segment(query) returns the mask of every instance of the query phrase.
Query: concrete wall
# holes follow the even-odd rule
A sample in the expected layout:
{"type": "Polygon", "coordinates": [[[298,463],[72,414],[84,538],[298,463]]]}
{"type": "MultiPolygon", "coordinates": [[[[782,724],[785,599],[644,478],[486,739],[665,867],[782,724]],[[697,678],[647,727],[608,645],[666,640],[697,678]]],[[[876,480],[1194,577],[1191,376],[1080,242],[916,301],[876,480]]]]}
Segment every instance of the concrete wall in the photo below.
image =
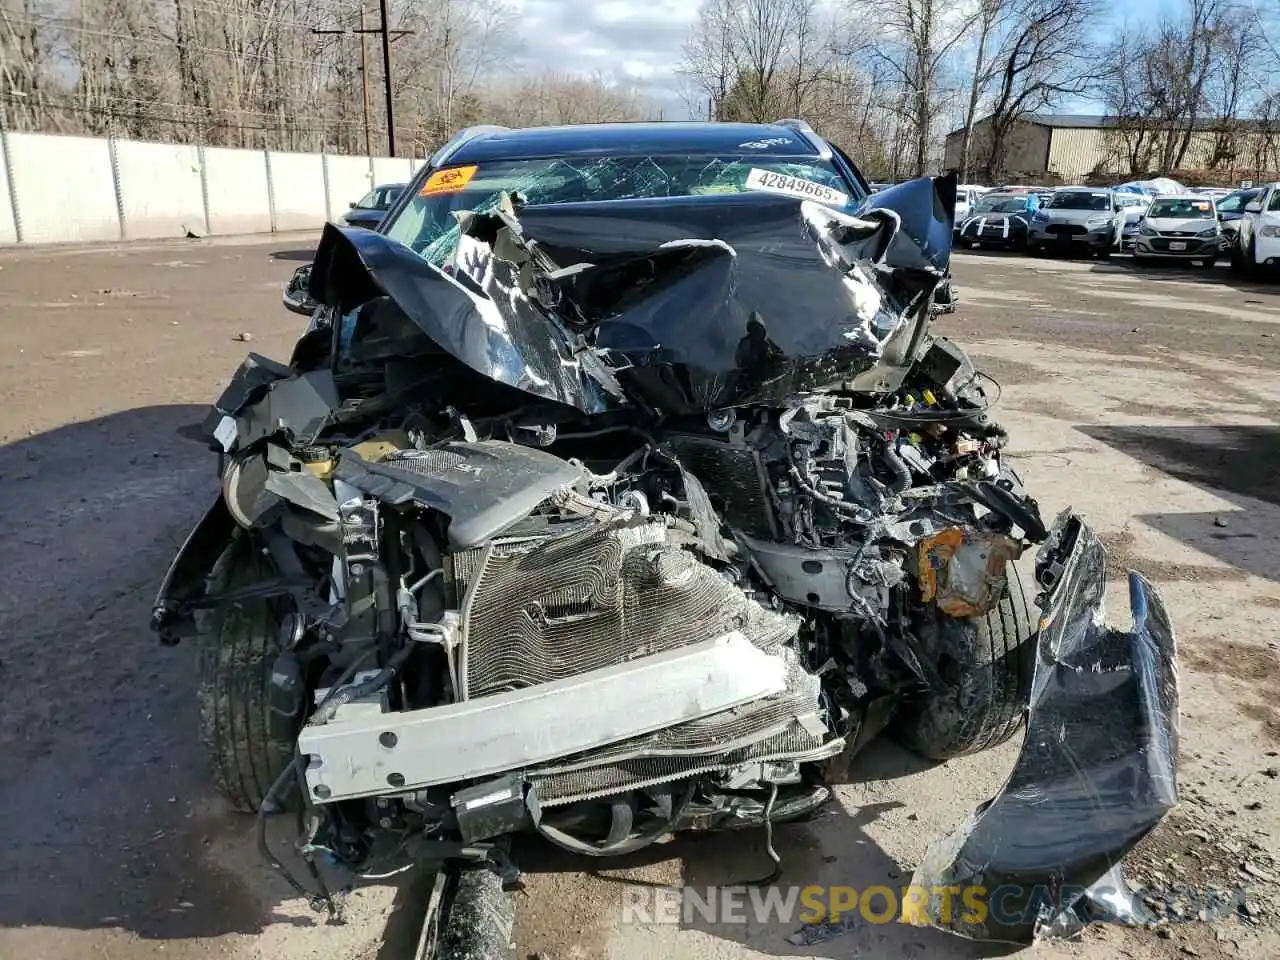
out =
{"type": "Polygon", "coordinates": [[[348,209],[350,204],[359,201],[372,187],[371,161],[366,157],[344,156],[333,156],[328,158],[329,164],[328,196],[329,200],[329,219],[337,218],[348,209]]]}
{"type": "Polygon", "coordinates": [[[13,211],[18,241],[30,243],[96,241],[122,239],[110,147],[106,139],[50,136],[16,133],[3,133],[11,190],[3,202],[15,202],[13,211]]]}
{"type": "Polygon", "coordinates": [[[264,155],[261,151],[222,148],[203,148],[203,170],[208,209],[208,229],[211,234],[236,234],[270,232],[272,228],[270,192],[264,155]]]}
{"type": "Polygon", "coordinates": [[[421,160],[258,151],[0,131],[0,244],[82,242],[240,234],[320,228],[326,220],[339,217],[376,183],[406,181],[423,164],[421,160]]]}
{"type": "Polygon", "coordinates": [[[17,239],[16,227],[12,202],[11,186],[8,173],[7,151],[0,149],[0,244],[16,243],[17,239]]]}
{"type": "Polygon", "coordinates": [[[124,239],[149,239],[191,235],[202,236],[209,232],[204,211],[201,165],[198,148],[194,146],[117,140],[112,144],[115,152],[115,165],[124,239]]]}

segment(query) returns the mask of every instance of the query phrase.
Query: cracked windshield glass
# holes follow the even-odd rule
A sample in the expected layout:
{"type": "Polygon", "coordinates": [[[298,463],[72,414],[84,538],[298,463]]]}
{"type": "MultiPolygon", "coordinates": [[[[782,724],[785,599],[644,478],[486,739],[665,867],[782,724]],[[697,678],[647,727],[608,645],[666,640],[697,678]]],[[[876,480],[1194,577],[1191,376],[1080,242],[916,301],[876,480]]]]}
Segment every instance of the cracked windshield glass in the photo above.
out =
{"type": "Polygon", "coordinates": [[[815,183],[845,195],[848,187],[831,166],[823,161],[758,157],[685,155],[609,157],[569,161],[558,158],[506,160],[436,171],[384,232],[437,266],[443,266],[453,254],[459,237],[458,212],[492,212],[503,192],[514,194],[529,205],[611,200],[670,198],[717,194],[733,194],[751,191],[748,178],[754,168],[815,183]]]}

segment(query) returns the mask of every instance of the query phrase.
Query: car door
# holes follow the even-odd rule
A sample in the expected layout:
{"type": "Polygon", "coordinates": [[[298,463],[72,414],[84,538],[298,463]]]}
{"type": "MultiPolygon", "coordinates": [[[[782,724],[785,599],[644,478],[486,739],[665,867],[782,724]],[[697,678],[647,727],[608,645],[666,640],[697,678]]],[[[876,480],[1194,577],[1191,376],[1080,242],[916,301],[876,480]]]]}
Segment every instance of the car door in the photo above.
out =
{"type": "Polygon", "coordinates": [[[1253,234],[1259,213],[1266,210],[1270,207],[1277,186],[1273,184],[1265,188],[1255,197],[1246,204],[1237,232],[1237,241],[1241,253],[1247,253],[1253,238],[1253,234]]]}

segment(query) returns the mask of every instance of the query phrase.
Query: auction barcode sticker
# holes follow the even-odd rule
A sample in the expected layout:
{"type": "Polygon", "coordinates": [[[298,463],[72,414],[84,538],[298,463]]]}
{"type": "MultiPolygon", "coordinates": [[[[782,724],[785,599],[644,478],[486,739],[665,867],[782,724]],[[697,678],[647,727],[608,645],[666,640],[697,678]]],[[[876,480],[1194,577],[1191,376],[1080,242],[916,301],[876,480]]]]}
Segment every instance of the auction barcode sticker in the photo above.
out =
{"type": "Polygon", "coordinates": [[[751,168],[744,184],[748,190],[757,190],[817,201],[827,204],[844,205],[848,203],[848,196],[840,191],[816,182],[759,168],[751,168]]]}

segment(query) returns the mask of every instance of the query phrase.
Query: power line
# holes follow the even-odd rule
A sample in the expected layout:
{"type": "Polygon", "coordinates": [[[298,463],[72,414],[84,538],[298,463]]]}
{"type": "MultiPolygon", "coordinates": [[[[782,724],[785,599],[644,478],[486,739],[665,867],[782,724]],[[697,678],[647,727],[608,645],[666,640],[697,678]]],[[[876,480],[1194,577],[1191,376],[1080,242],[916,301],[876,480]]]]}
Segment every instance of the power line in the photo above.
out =
{"type": "Polygon", "coordinates": [[[340,35],[348,33],[359,35],[361,39],[362,80],[364,84],[365,94],[366,138],[367,138],[368,109],[367,96],[367,72],[364,68],[364,52],[363,37],[367,34],[380,34],[383,63],[383,75],[389,156],[396,156],[394,109],[394,101],[392,89],[390,44],[393,40],[415,32],[410,30],[390,30],[387,0],[379,0],[380,16],[380,25],[374,29],[363,28],[363,0],[361,0],[360,16],[361,20],[361,27],[353,30],[324,29],[316,28],[311,32],[318,35],[340,35]]]}
{"type": "MultiPolygon", "coordinates": [[[[38,109],[103,117],[110,119],[131,120],[187,126],[211,126],[207,118],[168,117],[78,104],[55,103],[44,100],[33,104],[30,98],[8,94],[0,94],[0,100],[28,105],[38,109]]],[[[333,120],[320,125],[277,124],[273,125],[236,123],[228,125],[237,129],[277,132],[288,130],[303,133],[328,133],[334,127],[350,126],[359,123],[353,120],[333,120]]],[[[130,101],[148,104],[152,101],[130,101]]],[[[160,103],[161,106],[181,106],[160,103]]]]}

